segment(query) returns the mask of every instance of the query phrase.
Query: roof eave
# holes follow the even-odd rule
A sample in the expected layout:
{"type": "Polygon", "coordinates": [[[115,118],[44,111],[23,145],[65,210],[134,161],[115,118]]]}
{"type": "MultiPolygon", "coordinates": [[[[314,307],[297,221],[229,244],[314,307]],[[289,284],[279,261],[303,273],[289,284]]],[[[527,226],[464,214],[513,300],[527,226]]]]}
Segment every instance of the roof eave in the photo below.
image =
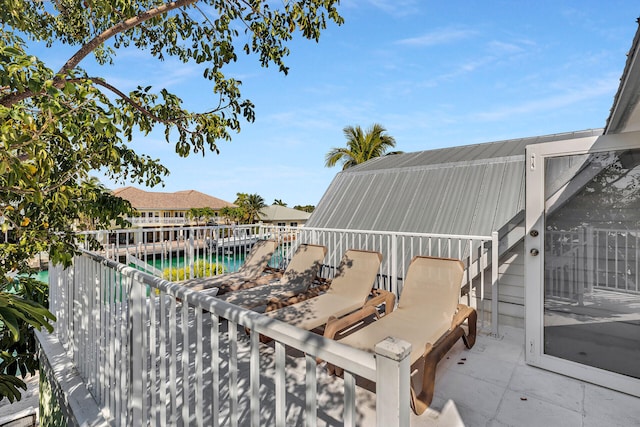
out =
{"type": "MultiPolygon", "coordinates": [[[[628,54],[627,59],[623,73],[620,79],[620,84],[616,93],[611,111],[606,123],[604,134],[615,134],[623,131],[631,115],[637,106],[640,100],[640,62],[638,59],[640,40],[640,26],[639,26],[628,54]]],[[[640,18],[635,21],[640,25],[640,18]]]]}

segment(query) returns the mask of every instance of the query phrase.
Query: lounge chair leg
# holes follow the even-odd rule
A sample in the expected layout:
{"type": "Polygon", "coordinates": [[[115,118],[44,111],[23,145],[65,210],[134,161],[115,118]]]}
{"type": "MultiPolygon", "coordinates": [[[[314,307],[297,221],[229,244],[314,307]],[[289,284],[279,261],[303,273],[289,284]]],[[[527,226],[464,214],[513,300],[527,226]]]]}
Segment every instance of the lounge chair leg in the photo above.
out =
{"type": "Polygon", "coordinates": [[[470,350],[474,345],[476,340],[477,328],[477,312],[474,310],[472,310],[467,319],[468,327],[468,334],[462,336],[463,341],[466,347],[470,350]]]}
{"type": "Polygon", "coordinates": [[[424,368],[421,391],[417,394],[412,386],[411,393],[412,399],[411,406],[416,415],[421,415],[429,406],[432,401],[434,394],[436,368],[439,361],[444,357],[457,341],[461,337],[465,335],[464,331],[461,327],[457,327],[446,335],[443,339],[439,341],[432,347],[427,343],[427,353],[423,356],[424,364],[424,368]]]}

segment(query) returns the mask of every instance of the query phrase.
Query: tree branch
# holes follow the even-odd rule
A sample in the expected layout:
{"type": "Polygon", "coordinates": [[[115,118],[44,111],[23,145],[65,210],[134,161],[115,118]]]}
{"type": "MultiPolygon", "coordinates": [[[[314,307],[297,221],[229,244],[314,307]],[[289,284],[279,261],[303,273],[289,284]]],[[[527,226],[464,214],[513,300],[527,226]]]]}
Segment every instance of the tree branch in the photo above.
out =
{"type": "MultiPolygon", "coordinates": [[[[122,32],[126,31],[146,21],[175,9],[183,7],[195,3],[200,0],[176,0],[143,12],[134,17],[122,21],[106,30],[81,47],[62,67],[58,72],[58,76],[54,80],[54,86],[58,88],[63,87],[66,81],[64,77],[68,72],[76,67],[80,62],[84,58],[107,40],[122,32]]],[[[27,91],[10,94],[0,99],[0,105],[10,107],[15,104],[24,100],[40,94],[27,89],[27,91]]]]}
{"type": "Polygon", "coordinates": [[[90,41],[77,51],[62,67],[58,72],[59,75],[64,75],[69,71],[75,68],[79,63],[83,59],[91,52],[110,38],[120,33],[128,30],[146,21],[155,17],[166,13],[172,10],[186,6],[197,2],[199,0],[176,0],[141,13],[136,16],[123,21],[108,29],[90,41]]]}

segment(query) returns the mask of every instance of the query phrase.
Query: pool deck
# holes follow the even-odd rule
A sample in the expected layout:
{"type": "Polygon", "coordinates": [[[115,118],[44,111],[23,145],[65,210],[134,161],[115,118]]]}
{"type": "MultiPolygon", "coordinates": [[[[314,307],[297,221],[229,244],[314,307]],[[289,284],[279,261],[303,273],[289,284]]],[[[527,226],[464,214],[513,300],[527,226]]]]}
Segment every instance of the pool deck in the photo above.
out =
{"type": "MultiPolygon", "coordinates": [[[[640,398],[634,397],[543,370],[526,365],[524,361],[524,330],[503,326],[500,340],[481,333],[473,349],[467,351],[460,341],[438,366],[434,400],[430,408],[421,416],[411,415],[411,426],[553,426],[557,425],[582,427],[639,425],[640,421],[640,398]]],[[[318,413],[318,425],[341,425],[342,405],[341,397],[342,381],[338,378],[328,376],[321,364],[318,368],[318,401],[325,406],[318,413]]],[[[297,375],[304,376],[304,359],[293,354],[288,356],[287,365],[293,368],[287,388],[287,425],[303,425],[304,385],[294,382],[297,375]]],[[[364,426],[375,425],[375,394],[359,388],[357,392],[357,424],[364,426]]],[[[32,379],[29,390],[18,404],[9,405],[5,399],[0,403],[0,418],[31,408],[38,408],[37,379],[32,379]]],[[[268,367],[262,374],[264,378],[261,417],[264,425],[274,423],[273,414],[268,404],[272,399],[270,376],[268,367]]],[[[249,355],[240,350],[240,380],[249,375],[242,360],[249,355]]],[[[222,423],[229,421],[228,407],[222,405],[220,414],[222,423]]],[[[240,402],[240,422],[249,416],[244,404],[240,402]]],[[[265,345],[263,356],[270,360],[271,348],[265,345]]]]}

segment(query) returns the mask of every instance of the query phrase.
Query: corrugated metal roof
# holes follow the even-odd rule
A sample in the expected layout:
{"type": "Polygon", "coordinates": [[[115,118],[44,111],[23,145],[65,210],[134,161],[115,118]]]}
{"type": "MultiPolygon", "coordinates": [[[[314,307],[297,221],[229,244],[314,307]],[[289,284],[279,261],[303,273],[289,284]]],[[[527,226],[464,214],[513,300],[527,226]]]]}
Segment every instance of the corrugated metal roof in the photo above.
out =
{"type": "Polygon", "coordinates": [[[487,235],[500,228],[517,214],[524,209],[524,154],[526,145],[545,142],[558,141],[602,134],[602,129],[560,134],[433,150],[381,157],[341,172],[335,177],[307,223],[309,227],[477,235],[487,235]]]}
{"type": "Polygon", "coordinates": [[[360,172],[364,171],[433,165],[505,157],[517,155],[524,155],[526,145],[584,137],[602,134],[602,129],[591,129],[582,131],[523,138],[454,147],[385,156],[374,159],[351,168],[347,172],[360,172]]]}

